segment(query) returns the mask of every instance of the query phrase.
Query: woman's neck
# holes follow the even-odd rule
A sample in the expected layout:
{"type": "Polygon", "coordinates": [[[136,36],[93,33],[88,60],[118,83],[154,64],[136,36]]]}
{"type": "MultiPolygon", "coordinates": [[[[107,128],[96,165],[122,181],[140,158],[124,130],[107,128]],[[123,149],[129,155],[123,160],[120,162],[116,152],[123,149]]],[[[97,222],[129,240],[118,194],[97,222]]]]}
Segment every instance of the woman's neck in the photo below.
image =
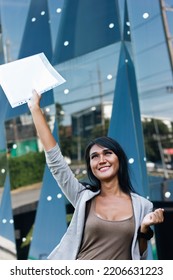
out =
{"type": "Polygon", "coordinates": [[[115,181],[107,182],[101,182],[101,190],[100,195],[103,196],[119,196],[123,193],[120,187],[118,180],[113,180],[115,181]]]}

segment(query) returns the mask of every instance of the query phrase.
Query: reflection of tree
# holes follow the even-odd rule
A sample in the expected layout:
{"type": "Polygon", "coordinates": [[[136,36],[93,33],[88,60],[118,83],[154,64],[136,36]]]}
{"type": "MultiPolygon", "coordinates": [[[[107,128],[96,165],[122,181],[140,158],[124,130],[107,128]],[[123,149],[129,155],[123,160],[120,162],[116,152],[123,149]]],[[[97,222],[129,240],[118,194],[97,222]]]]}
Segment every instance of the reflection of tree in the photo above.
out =
{"type": "Polygon", "coordinates": [[[7,162],[6,151],[0,151],[0,186],[1,188],[4,184],[6,175],[7,167],[7,162]]]}
{"type": "Polygon", "coordinates": [[[96,126],[92,129],[91,134],[91,138],[94,138],[102,136],[106,136],[108,131],[109,125],[110,120],[109,119],[105,119],[104,122],[104,128],[102,124],[96,126]]]}
{"type": "Polygon", "coordinates": [[[56,109],[56,115],[59,127],[62,123],[64,118],[64,113],[62,105],[60,103],[56,103],[55,107],[56,109]]]}
{"type": "Polygon", "coordinates": [[[164,122],[160,120],[155,120],[156,123],[157,121],[158,132],[159,130],[159,136],[155,128],[155,124],[153,119],[150,119],[149,121],[146,119],[144,119],[142,123],[143,127],[144,138],[145,144],[146,153],[147,159],[148,160],[155,162],[161,161],[161,157],[158,144],[158,136],[163,148],[170,148],[173,142],[173,136],[172,132],[164,122]]]}
{"type": "MultiPolygon", "coordinates": [[[[96,125],[89,131],[88,132],[86,137],[86,133],[80,133],[80,135],[72,135],[72,129],[71,125],[67,126],[63,125],[64,116],[65,116],[62,105],[58,103],[56,103],[56,117],[58,122],[58,126],[60,142],[62,153],[64,156],[68,157],[74,161],[72,162],[76,161],[78,163],[83,162],[85,149],[88,142],[92,139],[103,135],[107,135],[108,128],[109,124],[109,120],[105,120],[104,125],[104,129],[101,123],[96,125]],[[79,155],[79,136],[80,138],[80,158],[79,155]]],[[[80,130],[79,124],[77,127],[78,134],[80,130]]]]}
{"type": "Polygon", "coordinates": [[[77,141],[74,136],[73,138],[72,135],[72,130],[70,124],[69,126],[65,126],[63,125],[64,115],[64,111],[62,106],[60,103],[56,103],[56,116],[58,124],[59,135],[60,141],[61,150],[63,155],[70,158],[71,159],[76,159],[77,155],[76,149],[77,141]]]}
{"type": "MultiPolygon", "coordinates": [[[[158,141],[160,141],[163,148],[172,148],[173,142],[173,126],[172,122],[169,128],[162,120],[156,120],[159,133],[156,131],[156,126],[153,119],[144,118],[142,122],[146,154],[148,161],[158,162],[162,160],[159,148],[158,141]],[[172,129],[170,128],[172,124],[172,129]]],[[[61,104],[57,103],[56,106],[56,113],[59,126],[59,132],[61,148],[64,155],[71,158],[73,160],[77,160],[77,158],[79,162],[78,149],[79,139],[79,135],[75,136],[72,136],[71,126],[63,126],[64,115],[63,114],[64,112],[61,104]]],[[[110,120],[105,118],[104,123],[104,128],[101,123],[94,126],[88,133],[83,136],[83,131],[80,135],[80,144],[81,160],[83,161],[84,154],[85,148],[88,143],[91,139],[105,135],[107,135],[110,120]]]]}

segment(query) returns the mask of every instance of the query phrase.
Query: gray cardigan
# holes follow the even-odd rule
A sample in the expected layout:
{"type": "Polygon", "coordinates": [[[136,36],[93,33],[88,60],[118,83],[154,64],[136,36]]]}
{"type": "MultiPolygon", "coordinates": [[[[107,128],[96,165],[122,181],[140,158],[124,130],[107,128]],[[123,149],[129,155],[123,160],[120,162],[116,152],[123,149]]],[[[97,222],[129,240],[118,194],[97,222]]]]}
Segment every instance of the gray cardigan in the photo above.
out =
{"type": "MultiPolygon", "coordinates": [[[[47,164],[50,170],[58,184],[67,198],[71,203],[75,209],[71,222],[66,231],[60,242],[49,255],[47,259],[62,260],[75,260],[77,256],[81,243],[84,225],[85,220],[85,216],[86,202],[95,196],[100,192],[93,192],[90,190],[85,188],[75,177],[73,173],[64,159],[59,148],[58,143],[56,146],[47,152],[45,152],[47,164]]],[[[151,212],[153,208],[153,204],[149,201],[143,197],[135,193],[131,193],[131,197],[134,211],[135,221],[135,231],[131,249],[132,260],[147,259],[147,249],[141,257],[140,255],[139,248],[137,238],[137,233],[138,229],[141,224],[142,220],[147,213],[151,212]]]]}

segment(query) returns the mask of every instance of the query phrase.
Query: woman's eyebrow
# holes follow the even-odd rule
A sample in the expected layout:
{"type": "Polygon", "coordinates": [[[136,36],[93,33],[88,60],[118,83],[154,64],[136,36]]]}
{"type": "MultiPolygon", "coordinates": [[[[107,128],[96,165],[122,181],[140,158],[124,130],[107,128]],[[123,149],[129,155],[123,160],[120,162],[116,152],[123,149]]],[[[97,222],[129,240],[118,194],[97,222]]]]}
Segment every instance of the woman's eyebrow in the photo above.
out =
{"type": "Polygon", "coordinates": [[[89,155],[90,157],[94,155],[98,154],[98,152],[94,152],[89,155]]]}
{"type": "MultiPolygon", "coordinates": [[[[94,152],[90,154],[90,157],[94,155],[97,155],[98,153],[99,152],[94,152]]],[[[102,152],[111,150],[108,148],[104,148],[102,151],[102,152]]]]}

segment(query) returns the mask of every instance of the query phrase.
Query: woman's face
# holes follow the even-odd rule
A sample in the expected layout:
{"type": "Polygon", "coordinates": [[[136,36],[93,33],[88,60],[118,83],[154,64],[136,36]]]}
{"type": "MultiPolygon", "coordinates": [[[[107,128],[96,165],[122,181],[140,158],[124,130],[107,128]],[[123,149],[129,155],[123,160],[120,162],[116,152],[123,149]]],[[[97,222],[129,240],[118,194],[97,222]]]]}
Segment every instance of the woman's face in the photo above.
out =
{"type": "Polygon", "coordinates": [[[94,144],[90,150],[90,166],[92,171],[96,178],[100,180],[101,181],[109,181],[115,178],[119,169],[119,160],[115,153],[111,150],[105,147],[104,147],[94,144]]]}

